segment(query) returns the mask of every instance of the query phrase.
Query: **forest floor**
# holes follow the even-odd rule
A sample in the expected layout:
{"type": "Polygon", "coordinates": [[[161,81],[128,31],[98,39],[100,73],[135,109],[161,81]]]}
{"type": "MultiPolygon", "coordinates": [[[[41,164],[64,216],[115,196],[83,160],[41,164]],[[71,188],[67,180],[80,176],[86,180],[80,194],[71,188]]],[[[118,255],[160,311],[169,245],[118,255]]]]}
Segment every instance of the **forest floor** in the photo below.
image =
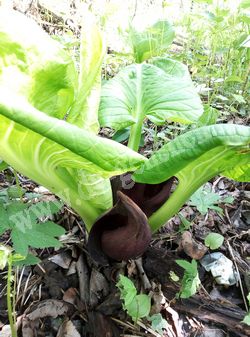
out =
{"type": "MultiPolygon", "coordinates": [[[[60,337],[64,336],[117,337],[155,336],[188,337],[221,337],[230,336],[241,337],[250,335],[250,327],[242,323],[246,311],[247,301],[246,297],[250,290],[250,235],[249,231],[250,219],[250,184],[234,182],[222,177],[216,177],[205,186],[209,191],[218,195],[217,209],[209,209],[202,215],[190,201],[182,209],[180,215],[176,215],[154,236],[149,248],[142,257],[128,262],[112,263],[104,267],[98,265],[91,259],[86,248],[87,234],[80,218],[72,210],[65,206],[61,212],[53,220],[66,229],[66,234],[60,238],[63,247],[58,249],[35,250],[41,262],[35,266],[28,266],[17,269],[15,277],[16,290],[15,307],[18,330],[18,336],[29,337],[60,337]],[[224,236],[224,242],[216,251],[231,260],[236,281],[231,286],[219,285],[215,278],[200,265],[198,270],[201,285],[197,294],[189,298],[178,298],[177,294],[180,290],[180,281],[183,276],[183,269],[175,263],[176,259],[199,260],[204,256],[210,254],[204,243],[204,239],[210,231],[224,236]],[[151,315],[160,313],[167,323],[161,333],[146,319],[140,319],[136,322],[132,321],[123,308],[119,290],[116,285],[120,274],[128,276],[134,283],[139,293],[148,293],[152,300],[151,315]],[[230,203],[222,202],[225,197],[230,198],[230,203]]],[[[1,272],[0,277],[0,337],[11,337],[7,314],[6,291],[6,272],[1,272]]],[[[17,8],[36,18],[50,34],[62,34],[60,18],[45,21],[43,9],[30,6],[24,9],[17,8]]],[[[25,192],[36,193],[40,200],[53,200],[54,196],[50,192],[19,174],[20,183],[25,192]]],[[[0,173],[0,192],[16,184],[16,180],[12,170],[8,169],[0,173]]],[[[149,131],[145,136],[144,153],[148,153],[155,144],[152,136],[149,131]]],[[[8,243],[10,236],[6,233],[0,237],[1,243],[8,243]]],[[[200,202],[206,203],[209,196],[201,193],[200,202]]],[[[240,119],[241,125],[246,122],[240,119]]]]}

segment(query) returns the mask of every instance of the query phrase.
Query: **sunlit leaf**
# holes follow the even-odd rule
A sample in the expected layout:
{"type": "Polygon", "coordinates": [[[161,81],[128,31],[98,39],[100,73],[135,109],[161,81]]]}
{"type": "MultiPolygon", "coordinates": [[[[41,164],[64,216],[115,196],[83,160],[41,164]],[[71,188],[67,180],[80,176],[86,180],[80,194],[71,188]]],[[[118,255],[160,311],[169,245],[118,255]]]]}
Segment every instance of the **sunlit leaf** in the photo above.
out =
{"type": "Polygon", "coordinates": [[[136,123],[141,123],[147,117],[156,124],[162,124],[167,120],[176,121],[182,123],[192,123],[196,121],[202,113],[203,109],[199,97],[194,88],[190,77],[186,67],[182,64],[176,61],[168,60],[158,60],[157,65],[161,64],[161,68],[150,64],[141,64],[128,66],[112,79],[105,84],[102,90],[100,107],[99,112],[99,118],[101,126],[108,126],[117,130],[125,128],[136,123]]]}
{"type": "Polygon", "coordinates": [[[159,56],[173,41],[175,35],[173,27],[168,21],[157,21],[154,25],[149,27],[144,31],[140,32],[136,30],[132,27],[130,29],[130,38],[133,49],[134,56],[137,63],[140,63],[154,56],[159,56]]]}

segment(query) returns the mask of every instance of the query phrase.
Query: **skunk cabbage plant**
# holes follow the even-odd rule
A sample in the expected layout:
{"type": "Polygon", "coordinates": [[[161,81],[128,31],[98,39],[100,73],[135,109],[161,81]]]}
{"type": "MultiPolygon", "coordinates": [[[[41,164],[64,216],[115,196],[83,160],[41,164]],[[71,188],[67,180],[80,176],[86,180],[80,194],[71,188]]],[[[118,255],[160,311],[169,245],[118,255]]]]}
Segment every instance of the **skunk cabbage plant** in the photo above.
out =
{"type": "MultiPolygon", "coordinates": [[[[130,65],[101,87],[101,68],[105,50],[101,35],[90,14],[85,12],[82,28],[79,72],[72,59],[60,44],[47,35],[36,23],[17,12],[2,10],[0,16],[0,168],[4,169],[7,163],[17,170],[50,190],[75,209],[85,222],[89,235],[89,249],[92,256],[103,265],[111,258],[118,260],[131,258],[143,253],[150,241],[151,233],[161,227],[188,199],[192,193],[208,180],[220,173],[238,181],[247,181],[250,177],[250,128],[245,126],[220,124],[194,128],[166,144],[149,159],[137,153],[143,122],[148,118],[158,126],[169,120],[187,124],[195,124],[203,113],[202,105],[191,80],[186,66],[176,61],[165,58],[154,58],[148,63],[130,65]],[[130,134],[128,147],[98,135],[99,124],[118,130],[130,127],[130,134]],[[178,186],[171,194],[171,187],[174,182],[178,186]]],[[[148,58],[138,52],[138,62],[148,58]]],[[[171,34],[165,39],[166,45],[172,39],[171,34]]]]}

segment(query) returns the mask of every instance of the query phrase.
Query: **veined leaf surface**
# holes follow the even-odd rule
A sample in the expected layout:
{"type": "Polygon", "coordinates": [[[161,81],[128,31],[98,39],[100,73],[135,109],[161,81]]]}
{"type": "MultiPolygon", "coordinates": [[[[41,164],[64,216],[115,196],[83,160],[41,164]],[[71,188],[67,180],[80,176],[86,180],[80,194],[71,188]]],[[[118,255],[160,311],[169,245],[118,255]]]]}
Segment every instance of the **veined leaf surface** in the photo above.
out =
{"type": "Polygon", "coordinates": [[[221,124],[203,127],[189,132],[178,137],[164,146],[157,152],[134,174],[134,178],[137,182],[141,182],[153,184],[162,182],[170,177],[174,176],[178,178],[178,183],[177,187],[165,204],[150,217],[149,222],[153,230],[157,230],[162,225],[173,216],[198,188],[210,179],[219,174],[221,174],[233,179],[241,181],[250,181],[250,150],[249,146],[250,142],[250,128],[246,126],[221,124]]]}
{"type": "Polygon", "coordinates": [[[38,26],[35,22],[18,12],[7,10],[0,10],[0,39],[1,43],[0,56],[0,84],[3,83],[13,94],[17,93],[23,95],[33,106],[49,115],[59,118],[63,118],[73,102],[75,93],[77,86],[77,74],[74,63],[68,54],[64,51],[59,43],[54,40],[38,26]]]}
{"type": "Polygon", "coordinates": [[[0,98],[0,155],[5,161],[25,175],[31,178],[65,199],[65,194],[72,194],[66,201],[84,217],[90,208],[94,218],[112,206],[111,188],[108,178],[112,176],[129,170],[133,170],[143,162],[145,158],[120,144],[94,135],[66,122],[49,116],[35,109],[20,98],[7,95],[6,90],[4,96],[0,98]],[[99,204],[99,210],[95,209],[94,205],[99,204]],[[88,206],[82,207],[85,202],[88,206]]]}
{"type": "Polygon", "coordinates": [[[80,58],[80,70],[77,94],[73,105],[70,111],[67,121],[85,129],[96,133],[99,131],[98,112],[100,98],[101,82],[101,72],[103,59],[105,52],[105,48],[101,34],[94,21],[93,15],[86,10],[83,14],[81,39],[80,58]]]}
{"type": "MultiPolygon", "coordinates": [[[[190,131],[178,137],[174,140],[165,145],[158,151],[141,167],[140,171],[134,173],[135,181],[154,184],[164,181],[170,177],[178,175],[183,170],[189,171],[189,164],[194,168],[196,163],[198,167],[203,167],[197,176],[197,171],[193,175],[193,179],[197,179],[204,169],[209,172],[217,174],[230,171],[233,172],[238,167],[249,167],[250,157],[250,151],[249,147],[250,141],[250,128],[245,126],[225,124],[217,124],[203,127],[190,131]]],[[[190,174],[193,172],[190,169],[190,174]]]]}
{"type": "Polygon", "coordinates": [[[152,64],[135,64],[127,67],[123,70],[115,77],[109,81],[103,86],[101,94],[101,100],[99,112],[99,119],[101,126],[108,126],[118,130],[137,123],[142,123],[146,116],[155,124],[160,125],[164,123],[166,119],[187,124],[195,122],[202,113],[203,110],[200,99],[194,88],[191,79],[185,66],[176,61],[165,60],[165,65],[164,69],[158,67],[152,64]],[[173,66],[177,69],[173,72],[173,66]]]}
{"type": "MultiPolygon", "coordinates": [[[[77,126],[84,126],[91,131],[96,130],[96,116],[91,117],[94,112],[88,100],[93,92],[98,104],[98,92],[97,88],[99,67],[102,57],[102,49],[100,39],[96,50],[91,50],[89,56],[86,49],[82,54],[80,79],[78,80],[74,62],[58,43],[52,39],[35,23],[18,12],[10,11],[0,11],[0,38],[1,42],[0,63],[0,157],[20,172],[46,187],[66,201],[78,212],[89,227],[98,216],[112,206],[112,196],[109,177],[128,171],[133,170],[141,164],[145,158],[117,143],[97,136],[77,126]],[[71,123],[62,120],[70,111],[73,105],[75,108],[71,123]],[[74,103],[83,90],[85,101],[81,100],[78,105],[74,103]],[[83,84],[85,75],[93,78],[83,84]],[[92,70],[98,58],[99,65],[92,70]],[[86,125],[82,124],[82,119],[86,120],[86,125]]],[[[99,34],[94,30],[94,34],[99,34]]]]}

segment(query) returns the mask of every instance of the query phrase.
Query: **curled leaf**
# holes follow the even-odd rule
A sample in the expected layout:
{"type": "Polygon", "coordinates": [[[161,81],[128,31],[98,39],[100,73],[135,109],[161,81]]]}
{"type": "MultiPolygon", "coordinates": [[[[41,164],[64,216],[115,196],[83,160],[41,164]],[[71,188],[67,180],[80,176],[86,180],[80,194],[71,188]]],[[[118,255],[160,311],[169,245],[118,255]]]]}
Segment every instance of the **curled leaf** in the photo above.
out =
{"type": "Polygon", "coordinates": [[[169,197],[171,192],[171,189],[175,179],[175,177],[172,177],[165,181],[161,183],[157,184],[152,184],[136,183],[132,180],[130,172],[129,173],[114,177],[111,182],[112,186],[113,194],[113,199],[116,200],[117,191],[119,190],[121,191],[130,198],[140,207],[147,217],[149,217],[163,205],[169,197]]]}
{"type": "Polygon", "coordinates": [[[108,258],[120,261],[121,260],[127,260],[131,258],[135,258],[144,253],[150,242],[151,238],[151,232],[146,215],[144,213],[133,200],[120,191],[117,192],[118,201],[113,208],[98,219],[93,226],[89,234],[88,247],[90,254],[94,260],[103,265],[108,264],[108,258]]]}

